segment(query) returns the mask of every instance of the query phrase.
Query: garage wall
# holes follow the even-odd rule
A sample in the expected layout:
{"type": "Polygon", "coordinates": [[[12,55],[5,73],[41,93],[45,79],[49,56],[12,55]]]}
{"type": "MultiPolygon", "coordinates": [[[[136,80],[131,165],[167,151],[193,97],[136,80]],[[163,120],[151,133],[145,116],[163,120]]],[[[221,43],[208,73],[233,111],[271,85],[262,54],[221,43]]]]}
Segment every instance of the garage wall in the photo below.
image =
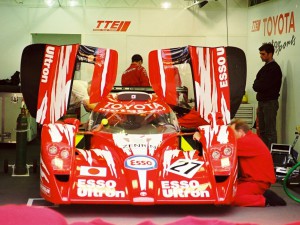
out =
{"type": "Polygon", "coordinates": [[[9,7],[0,7],[0,30],[1,28],[0,37],[0,79],[5,79],[9,78],[13,75],[15,71],[19,71],[20,63],[20,59],[23,48],[31,42],[31,38],[29,30],[28,19],[28,11],[29,10],[15,7],[7,8],[9,7]]]}
{"type": "MultiPolygon", "coordinates": [[[[277,123],[277,129],[279,134],[278,138],[279,143],[293,144],[292,143],[296,134],[294,134],[296,125],[300,125],[300,117],[299,94],[300,81],[299,76],[300,72],[299,53],[300,46],[297,38],[300,37],[299,28],[300,15],[299,1],[297,0],[284,1],[280,0],[274,0],[249,8],[248,15],[248,44],[247,51],[248,71],[247,88],[250,101],[256,103],[255,96],[256,93],[252,90],[252,85],[258,71],[263,65],[263,63],[260,58],[258,48],[265,42],[272,42],[276,48],[274,58],[280,64],[283,74],[283,83],[281,91],[281,95],[279,101],[280,105],[277,123]]],[[[300,149],[300,144],[298,143],[296,148],[300,149]]]]}
{"type": "MultiPolygon", "coordinates": [[[[148,69],[147,61],[149,51],[158,48],[178,47],[186,45],[202,45],[209,46],[232,45],[240,47],[246,51],[247,45],[247,5],[246,1],[229,0],[227,9],[228,13],[226,18],[226,0],[218,0],[220,1],[210,3],[201,9],[197,6],[186,9],[178,9],[130,8],[94,8],[90,7],[66,8],[28,8],[20,6],[18,7],[0,7],[0,14],[1,27],[0,38],[1,43],[0,50],[3,54],[0,55],[0,79],[9,78],[20,66],[20,59],[23,48],[32,43],[31,34],[81,34],[81,44],[116,49],[119,53],[119,62],[117,84],[120,83],[120,74],[129,66],[132,54],[137,53],[141,54],[144,58],[144,66],[148,69]],[[95,30],[100,20],[103,21],[131,21],[128,29],[124,32],[95,30]]],[[[86,76],[84,70],[82,76],[86,76]]]]}

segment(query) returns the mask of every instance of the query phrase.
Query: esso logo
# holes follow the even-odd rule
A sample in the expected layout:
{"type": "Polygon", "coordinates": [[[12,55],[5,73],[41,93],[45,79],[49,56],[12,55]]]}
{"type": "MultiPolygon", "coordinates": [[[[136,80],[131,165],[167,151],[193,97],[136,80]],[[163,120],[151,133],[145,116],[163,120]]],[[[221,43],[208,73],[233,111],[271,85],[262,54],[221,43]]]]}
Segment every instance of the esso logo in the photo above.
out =
{"type": "Polygon", "coordinates": [[[157,161],[153,158],[149,156],[131,156],[125,160],[125,168],[127,168],[133,170],[152,170],[157,168],[157,161]]]}

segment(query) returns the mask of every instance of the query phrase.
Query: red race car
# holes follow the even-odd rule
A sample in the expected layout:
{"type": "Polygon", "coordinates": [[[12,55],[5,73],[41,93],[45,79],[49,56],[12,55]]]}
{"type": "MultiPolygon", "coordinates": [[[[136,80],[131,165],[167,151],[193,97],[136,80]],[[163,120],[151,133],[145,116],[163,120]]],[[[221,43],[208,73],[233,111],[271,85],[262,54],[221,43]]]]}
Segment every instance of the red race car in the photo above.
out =
{"type": "Polygon", "coordinates": [[[246,62],[244,54],[240,49],[233,47],[223,47],[213,48],[190,46],[152,51],[149,55],[149,74],[152,88],[122,87],[117,90],[113,87],[116,77],[118,55],[116,51],[80,45],[57,46],[41,44],[27,46],[23,51],[21,64],[22,90],[25,102],[32,116],[43,125],[41,136],[40,185],[41,196],[46,200],[58,204],[72,204],[76,203],[95,204],[205,204],[230,205],[235,195],[237,174],[237,159],[234,132],[227,126],[240,104],[244,92],[246,76],[246,62]],[[79,62],[90,63],[94,67],[91,88],[90,101],[98,103],[91,114],[87,131],[80,129],[80,121],[75,118],[63,118],[67,111],[75,66],[79,62]],[[194,91],[193,109],[184,108],[178,102],[178,89],[173,78],[175,71],[169,67],[184,64],[190,67],[194,91]],[[200,143],[193,140],[194,129],[185,129],[179,121],[178,116],[188,117],[190,110],[201,124],[193,124],[201,134],[200,143]]]}

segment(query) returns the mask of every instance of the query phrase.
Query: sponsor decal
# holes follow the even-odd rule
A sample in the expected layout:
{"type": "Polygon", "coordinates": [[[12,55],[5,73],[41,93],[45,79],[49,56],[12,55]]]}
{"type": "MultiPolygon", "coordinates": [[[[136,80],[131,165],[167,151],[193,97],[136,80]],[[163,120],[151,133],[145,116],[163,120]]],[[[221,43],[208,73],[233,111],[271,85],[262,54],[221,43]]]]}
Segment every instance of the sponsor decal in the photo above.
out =
{"type": "Polygon", "coordinates": [[[125,192],[123,191],[116,190],[116,181],[112,180],[104,180],[84,179],[78,179],[77,184],[77,196],[82,197],[99,197],[99,198],[103,197],[114,198],[112,197],[119,198],[124,198],[125,196],[125,192]]]}
{"type": "Polygon", "coordinates": [[[166,198],[185,198],[189,197],[196,198],[209,198],[210,196],[210,192],[206,190],[206,189],[208,185],[200,185],[200,183],[196,180],[189,180],[191,181],[184,180],[178,181],[175,180],[171,181],[161,181],[162,195],[166,198]]]}
{"type": "Polygon", "coordinates": [[[185,159],[180,159],[171,164],[167,170],[167,171],[187,178],[192,178],[196,173],[202,166],[205,163],[202,161],[193,160],[185,159]]]}
{"type": "Polygon", "coordinates": [[[44,60],[42,69],[41,82],[43,83],[47,83],[48,81],[48,77],[50,72],[50,68],[53,61],[55,48],[54,46],[47,46],[45,52],[44,60]]]}
{"type": "Polygon", "coordinates": [[[148,149],[146,148],[153,149],[157,149],[158,145],[154,145],[147,143],[131,143],[127,144],[124,144],[119,146],[123,149],[129,149],[127,148],[134,149],[138,149],[136,148],[142,149],[140,148],[144,149],[148,149]]]}
{"type": "MultiPolygon", "coordinates": [[[[296,29],[296,25],[295,20],[294,11],[282,13],[273,16],[269,16],[262,19],[253,20],[252,25],[251,32],[257,32],[261,31],[263,32],[263,36],[269,36],[267,37],[276,36],[280,36],[295,33],[296,29]]],[[[269,42],[274,45],[275,49],[275,53],[273,54],[279,55],[279,54],[283,49],[287,49],[290,46],[295,46],[296,44],[296,35],[291,35],[293,36],[285,40],[272,40],[269,42]]]]}
{"type": "Polygon", "coordinates": [[[107,169],[104,167],[97,167],[85,166],[81,166],[80,169],[80,175],[87,176],[93,176],[102,177],[106,177],[107,173],[107,169]]]}
{"type": "Polygon", "coordinates": [[[291,12],[281,13],[281,14],[264,18],[261,20],[254,20],[252,23],[252,30],[250,31],[255,32],[260,31],[261,26],[260,26],[262,23],[262,28],[264,36],[271,36],[279,34],[280,35],[295,32],[295,22],[294,13],[293,11],[291,12]]]}
{"type": "Polygon", "coordinates": [[[255,32],[260,30],[260,28],[261,20],[256,20],[252,22],[252,28],[251,32],[255,32]]]}
{"type": "Polygon", "coordinates": [[[157,168],[157,163],[156,159],[153,158],[149,156],[136,155],[130,157],[125,160],[125,166],[127,169],[134,170],[152,170],[157,168]]]}
{"type": "Polygon", "coordinates": [[[133,134],[115,133],[117,134],[113,134],[113,139],[116,146],[120,147],[123,151],[123,152],[129,156],[136,155],[148,155],[153,156],[156,150],[162,141],[163,134],[153,134],[149,135],[137,134],[133,134]]]}
{"type": "Polygon", "coordinates": [[[226,59],[225,48],[217,48],[217,56],[218,56],[217,60],[219,76],[220,88],[228,87],[228,81],[227,68],[226,59]]]}
{"type": "Polygon", "coordinates": [[[122,32],[126,32],[129,27],[131,23],[131,21],[120,21],[98,20],[97,23],[96,27],[92,30],[95,31],[111,31],[122,32]]]}
{"type": "Polygon", "coordinates": [[[111,112],[130,112],[134,113],[148,111],[154,111],[156,112],[160,110],[164,111],[165,109],[165,107],[160,104],[153,102],[154,103],[138,104],[124,104],[108,102],[104,107],[105,110],[111,112]]]}

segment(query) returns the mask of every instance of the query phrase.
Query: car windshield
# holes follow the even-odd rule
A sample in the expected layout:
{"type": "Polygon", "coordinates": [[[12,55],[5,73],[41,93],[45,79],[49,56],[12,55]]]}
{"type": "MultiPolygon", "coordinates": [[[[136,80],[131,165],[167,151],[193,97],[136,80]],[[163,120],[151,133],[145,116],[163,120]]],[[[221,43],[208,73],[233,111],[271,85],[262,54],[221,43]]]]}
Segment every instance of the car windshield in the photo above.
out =
{"type": "Polygon", "coordinates": [[[169,133],[173,133],[178,131],[178,125],[176,115],[172,111],[169,113],[156,112],[135,114],[125,114],[114,112],[99,112],[93,111],[90,117],[89,128],[90,131],[99,132],[117,133],[140,134],[154,134],[169,133]]]}

